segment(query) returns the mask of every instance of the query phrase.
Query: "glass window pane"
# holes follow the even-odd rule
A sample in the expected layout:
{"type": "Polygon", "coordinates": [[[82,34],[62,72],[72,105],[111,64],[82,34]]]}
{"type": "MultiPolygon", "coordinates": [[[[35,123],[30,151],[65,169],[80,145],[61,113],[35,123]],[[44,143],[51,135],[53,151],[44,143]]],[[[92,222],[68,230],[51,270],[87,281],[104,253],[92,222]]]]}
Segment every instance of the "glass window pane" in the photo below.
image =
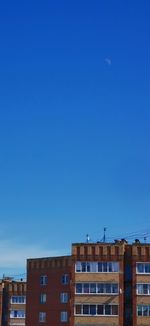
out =
{"type": "Polygon", "coordinates": [[[149,311],[148,306],[143,306],[143,316],[148,316],[149,315],[149,311]]]}
{"type": "Polygon", "coordinates": [[[82,272],[86,272],[86,263],[84,262],[81,263],[82,267],[82,272]]]}
{"type": "Polygon", "coordinates": [[[143,294],[143,285],[141,284],[137,284],[137,294],[143,294]]]}
{"type": "Polygon", "coordinates": [[[91,272],[91,263],[87,262],[87,272],[91,272]]]}
{"type": "Polygon", "coordinates": [[[89,283],[84,283],[83,286],[83,293],[89,293],[89,283]]]}
{"type": "Polygon", "coordinates": [[[76,286],[76,293],[82,293],[82,283],[77,283],[76,286]]]}
{"type": "Polygon", "coordinates": [[[89,305],[83,305],[83,314],[87,314],[88,316],[89,312],[89,305]]]}
{"type": "Polygon", "coordinates": [[[97,308],[97,314],[99,315],[103,315],[104,313],[104,306],[102,305],[98,305],[97,308]]]}
{"type": "Polygon", "coordinates": [[[107,283],[105,285],[105,290],[106,292],[104,293],[111,293],[111,284],[107,283]]]}
{"type": "Polygon", "coordinates": [[[100,293],[104,293],[104,284],[103,283],[99,283],[97,286],[97,292],[100,293]]]}
{"type": "Polygon", "coordinates": [[[107,272],[107,262],[104,262],[103,265],[103,272],[107,272]]]}
{"type": "Polygon", "coordinates": [[[90,265],[90,271],[93,272],[97,272],[97,263],[95,262],[91,262],[90,265]]]}
{"type": "Polygon", "coordinates": [[[96,305],[90,305],[90,315],[96,315],[96,305]]]}
{"type": "Polygon", "coordinates": [[[118,315],[118,306],[116,305],[112,305],[112,315],[118,315]]]}
{"type": "Polygon", "coordinates": [[[113,272],[113,264],[114,263],[110,262],[108,264],[108,270],[109,272],[113,272]]]}
{"type": "Polygon", "coordinates": [[[81,262],[76,262],[76,272],[81,272],[82,270],[81,266],[81,262]]]}
{"type": "Polygon", "coordinates": [[[146,262],[145,267],[145,273],[150,273],[150,264],[147,264],[146,262]]]}
{"type": "Polygon", "coordinates": [[[111,305],[105,305],[105,315],[111,315],[111,305]]]}
{"type": "Polygon", "coordinates": [[[96,283],[90,283],[90,293],[96,293],[96,283]]]}
{"type": "Polygon", "coordinates": [[[113,262],[112,265],[112,271],[115,272],[119,272],[119,263],[117,262],[113,262]]]}
{"type": "Polygon", "coordinates": [[[143,294],[148,294],[148,288],[147,284],[143,284],[143,294]]]}
{"type": "Polygon", "coordinates": [[[81,305],[76,305],[75,308],[75,314],[80,315],[81,315],[81,305]]]}
{"type": "Polygon", "coordinates": [[[140,305],[138,305],[137,310],[137,314],[138,316],[142,316],[142,306],[140,305]]]}
{"type": "Polygon", "coordinates": [[[98,272],[102,272],[102,263],[100,262],[98,262],[98,272]]]}
{"type": "Polygon", "coordinates": [[[118,284],[112,284],[112,293],[118,293],[118,284]]]}
{"type": "Polygon", "coordinates": [[[142,263],[137,263],[137,273],[144,273],[144,264],[142,263]]]}

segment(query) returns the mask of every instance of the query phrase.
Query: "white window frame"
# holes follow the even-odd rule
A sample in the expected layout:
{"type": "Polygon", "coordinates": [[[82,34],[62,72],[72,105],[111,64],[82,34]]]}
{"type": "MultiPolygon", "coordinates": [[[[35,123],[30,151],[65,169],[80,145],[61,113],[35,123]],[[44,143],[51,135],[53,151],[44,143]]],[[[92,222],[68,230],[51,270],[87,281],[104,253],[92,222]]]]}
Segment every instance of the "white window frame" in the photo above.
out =
{"type": "Polygon", "coordinates": [[[114,317],[119,315],[119,306],[116,304],[103,304],[83,303],[84,304],[80,303],[76,303],[78,304],[75,304],[74,311],[74,315],[77,316],[106,316],[110,317],[108,316],[114,317]],[[99,304],[101,306],[103,306],[103,311],[104,313],[102,314],[98,314],[97,312],[99,304]],[[95,306],[96,310],[96,314],[90,314],[90,306],[95,306]],[[113,306],[117,306],[118,310],[118,314],[116,315],[117,314],[112,314],[112,308],[113,306]],[[76,314],[76,305],[80,305],[81,307],[81,314],[76,314]],[[83,307],[84,305],[89,307],[88,308],[89,313],[87,314],[83,314],[83,307]],[[106,306],[110,306],[111,314],[106,314],[105,311],[106,313],[105,309],[106,311],[106,306]]]}
{"type": "Polygon", "coordinates": [[[18,295],[14,295],[10,297],[12,298],[10,300],[11,304],[26,304],[26,296],[22,295],[21,297],[21,295],[17,296],[18,295]]]}
{"type": "Polygon", "coordinates": [[[91,283],[87,282],[77,282],[75,285],[75,294],[80,295],[118,295],[119,293],[119,285],[118,283],[98,282],[99,283],[93,282],[94,283],[90,282],[91,283]],[[77,284],[80,284],[82,288],[82,292],[77,292],[76,288],[77,284]],[[94,284],[96,285],[96,292],[94,292],[90,291],[91,289],[91,285],[94,284]],[[99,285],[102,285],[104,288],[104,292],[99,292],[98,289],[99,285]],[[88,285],[89,286],[89,292],[84,291],[84,285],[88,285]],[[107,285],[110,285],[111,292],[106,292],[106,289],[107,285]],[[117,292],[113,292],[113,287],[114,285],[117,286],[117,292]]]}
{"type": "Polygon", "coordinates": [[[78,273],[119,273],[119,262],[117,261],[99,261],[95,262],[81,261],[77,261],[75,264],[75,272],[78,273]],[[100,272],[99,268],[99,264],[101,264],[102,269],[100,272]]]}
{"type": "Polygon", "coordinates": [[[13,319],[25,319],[26,316],[25,311],[26,310],[20,309],[11,309],[10,312],[10,318],[13,319]],[[17,312],[17,314],[15,317],[15,312],[17,312]]]}
{"type": "Polygon", "coordinates": [[[136,294],[139,295],[146,296],[150,295],[150,283],[137,283],[136,290],[136,294]],[[139,285],[140,287],[141,285],[143,291],[143,289],[143,287],[145,284],[147,287],[147,293],[143,293],[144,292],[142,291],[142,293],[140,293],[139,294],[138,287],[139,285]]]}
{"type": "Polygon", "coordinates": [[[137,306],[137,316],[140,317],[150,317],[150,305],[144,304],[146,305],[140,304],[138,305],[137,306]],[[145,306],[148,310],[148,314],[146,316],[144,313],[144,308],[145,306]],[[138,313],[138,307],[141,307],[142,314],[140,316],[138,313]]]}
{"type": "Polygon", "coordinates": [[[143,274],[146,275],[150,275],[150,272],[145,272],[145,268],[147,264],[148,265],[150,266],[150,262],[137,262],[136,265],[136,274],[141,274],[139,275],[143,274]],[[139,264],[143,265],[144,272],[139,272],[138,270],[138,266],[139,264]]]}

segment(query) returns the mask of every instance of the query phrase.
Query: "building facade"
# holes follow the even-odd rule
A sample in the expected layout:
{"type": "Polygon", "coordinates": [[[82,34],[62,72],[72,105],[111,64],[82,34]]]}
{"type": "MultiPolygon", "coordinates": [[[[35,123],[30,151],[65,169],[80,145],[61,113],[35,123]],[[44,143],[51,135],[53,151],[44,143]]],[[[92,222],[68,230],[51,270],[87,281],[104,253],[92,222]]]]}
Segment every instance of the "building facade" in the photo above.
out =
{"type": "Polygon", "coordinates": [[[0,291],[1,289],[0,296],[0,312],[1,316],[0,321],[0,326],[25,326],[26,304],[26,282],[22,281],[14,281],[10,278],[6,278],[1,280],[0,285],[0,291]]]}
{"type": "Polygon", "coordinates": [[[27,285],[26,326],[37,326],[41,325],[48,326],[52,325],[55,326],[125,326],[146,326],[150,325],[150,244],[142,244],[137,241],[133,244],[129,244],[123,240],[112,243],[79,243],[72,245],[72,252],[70,256],[48,258],[30,259],[27,262],[27,285]]]}

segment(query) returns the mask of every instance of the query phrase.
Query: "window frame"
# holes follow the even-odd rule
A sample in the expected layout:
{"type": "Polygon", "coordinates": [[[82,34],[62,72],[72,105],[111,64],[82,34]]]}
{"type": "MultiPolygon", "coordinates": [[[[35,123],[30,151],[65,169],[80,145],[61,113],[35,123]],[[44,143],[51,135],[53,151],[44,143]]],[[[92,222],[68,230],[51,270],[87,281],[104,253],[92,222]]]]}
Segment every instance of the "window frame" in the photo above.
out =
{"type": "Polygon", "coordinates": [[[85,303],[87,304],[77,303],[74,308],[74,315],[77,316],[109,316],[114,317],[119,315],[119,305],[115,304],[91,304],[85,303]],[[91,314],[90,312],[91,310],[91,306],[94,308],[93,306],[95,306],[96,312],[95,314],[91,314]],[[76,305],[81,312],[82,313],[76,314],[76,313],[76,305]],[[103,312],[103,314],[98,314],[99,307],[101,307],[101,309],[103,312]],[[106,312],[108,308],[110,312],[108,315],[106,312]],[[115,309],[118,310],[117,311],[117,314],[114,314],[115,309]],[[115,307],[115,308],[114,310],[114,308],[111,307],[115,307]]]}
{"type": "Polygon", "coordinates": [[[46,322],[46,312],[39,312],[39,323],[43,323],[46,322]]]}
{"type": "Polygon", "coordinates": [[[40,285],[42,286],[46,286],[48,283],[48,276],[44,274],[45,275],[41,275],[40,278],[40,285]]]}
{"type": "Polygon", "coordinates": [[[143,274],[146,275],[150,275],[150,262],[137,262],[136,265],[136,274],[141,274],[139,275],[143,274]],[[143,266],[143,272],[139,272],[138,267],[139,265],[143,266]],[[149,272],[144,271],[147,269],[144,267],[148,266],[149,264],[149,272]]]}
{"type": "Polygon", "coordinates": [[[47,301],[47,294],[45,293],[41,293],[40,296],[40,304],[45,304],[47,301]],[[44,300],[44,298],[45,298],[45,299],[44,300]]]}
{"type": "Polygon", "coordinates": [[[63,322],[68,322],[68,312],[66,311],[61,311],[60,316],[60,321],[63,322]]]}
{"type": "Polygon", "coordinates": [[[64,292],[60,293],[60,302],[65,304],[68,303],[69,298],[69,294],[67,292],[64,292]]]}
{"type": "Polygon", "coordinates": [[[76,261],[75,266],[75,273],[119,273],[120,270],[119,261],[104,261],[98,262],[100,261],[95,262],[83,261],[76,261]]]}
{"type": "Polygon", "coordinates": [[[93,295],[106,295],[119,295],[119,284],[114,282],[115,283],[101,282],[93,282],[93,284],[96,284],[96,292],[91,292],[91,286],[92,282],[79,282],[75,283],[75,294],[78,295],[86,295],[84,294],[93,295]],[[106,292],[108,284],[110,286],[111,292],[106,292]],[[78,292],[77,289],[80,285],[81,292],[78,292]],[[113,291],[116,285],[117,292],[113,292],[113,291]],[[102,291],[103,290],[104,291],[100,292],[100,286],[102,291]],[[87,291],[85,290],[86,288],[87,286],[87,291]]]}
{"type": "Polygon", "coordinates": [[[146,296],[150,296],[150,283],[137,283],[136,288],[136,294],[139,295],[146,296]],[[141,294],[140,292],[139,294],[138,287],[140,287],[141,286],[142,290],[141,294]],[[144,286],[147,286],[147,291],[145,294],[144,291],[144,286]]]}
{"type": "Polygon", "coordinates": [[[12,295],[10,299],[11,304],[26,304],[26,296],[24,295],[12,295]],[[20,301],[18,300],[22,298],[24,300],[20,300],[20,301]],[[16,300],[13,299],[17,298],[16,299],[16,300]]]}
{"type": "Polygon", "coordinates": [[[63,274],[61,277],[61,283],[64,285],[68,285],[69,283],[69,274],[63,274]]]}
{"type": "Polygon", "coordinates": [[[25,319],[26,317],[26,315],[25,310],[21,309],[11,309],[10,312],[10,319],[25,319]],[[20,312],[20,314],[17,313],[20,312]]]}

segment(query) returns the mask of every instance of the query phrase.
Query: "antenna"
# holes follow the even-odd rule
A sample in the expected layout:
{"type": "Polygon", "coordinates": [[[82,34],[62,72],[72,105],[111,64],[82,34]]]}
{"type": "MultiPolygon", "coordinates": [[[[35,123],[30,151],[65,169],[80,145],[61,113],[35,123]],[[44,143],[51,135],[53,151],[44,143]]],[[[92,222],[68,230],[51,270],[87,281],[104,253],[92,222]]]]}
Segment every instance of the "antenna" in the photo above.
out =
{"type": "Polygon", "coordinates": [[[146,245],[147,238],[148,237],[144,236],[144,241],[146,245]]]}
{"type": "Polygon", "coordinates": [[[90,239],[90,237],[87,233],[86,238],[86,242],[89,243],[90,239]]]}
{"type": "Polygon", "coordinates": [[[105,227],[104,226],[104,231],[103,240],[104,244],[106,241],[106,232],[107,228],[105,227]]]}

